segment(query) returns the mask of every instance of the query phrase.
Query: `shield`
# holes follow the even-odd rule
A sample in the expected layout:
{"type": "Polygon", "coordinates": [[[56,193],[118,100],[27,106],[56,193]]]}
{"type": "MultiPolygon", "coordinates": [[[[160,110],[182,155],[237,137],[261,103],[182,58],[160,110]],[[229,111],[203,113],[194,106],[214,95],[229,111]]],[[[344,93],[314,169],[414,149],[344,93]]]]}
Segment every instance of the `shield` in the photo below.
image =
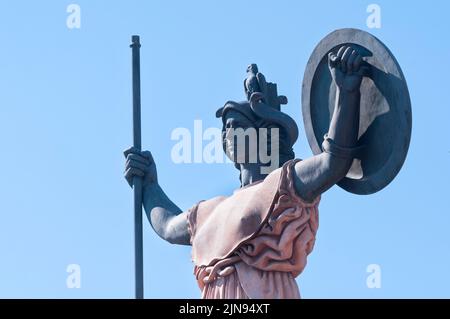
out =
{"type": "Polygon", "coordinates": [[[330,51],[336,52],[337,48],[343,45],[351,45],[362,55],[368,68],[361,85],[360,121],[358,145],[361,149],[345,178],[340,181],[338,185],[349,192],[357,194],[372,194],[384,188],[393,180],[400,170],[405,160],[410,142],[412,121],[410,97],[405,79],[400,67],[395,58],[386,46],[374,36],[366,32],[355,29],[340,29],[331,33],[322,40],[314,50],[307,64],[303,81],[302,92],[302,108],[304,124],[309,144],[314,154],[322,153],[321,147],[325,134],[328,130],[335,103],[336,88],[328,68],[327,56],[330,51]]]}

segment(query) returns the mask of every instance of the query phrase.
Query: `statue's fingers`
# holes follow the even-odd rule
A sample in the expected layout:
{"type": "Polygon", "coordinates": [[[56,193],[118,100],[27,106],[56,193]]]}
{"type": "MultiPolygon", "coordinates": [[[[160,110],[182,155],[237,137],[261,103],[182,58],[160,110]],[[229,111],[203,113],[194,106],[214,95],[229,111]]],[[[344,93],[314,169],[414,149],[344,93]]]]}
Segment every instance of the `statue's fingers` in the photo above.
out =
{"type": "Polygon", "coordinates": [[[128,180],[128,178],[132,179],[135,176],[142,177],[144,176],[144,172],[138,169],[130,167],[125,172],[125,176],[128,180]]]}
{"type": "Polygon", "coordinates": [[[332,67],[336,67],[337,63],[338,65],[339,58],[332,52],[331,51],[328,55],[329,65],[332,67]]]}
{"type": "Polygon", "coordinates": [[[352,51],[347,61],[347,71],[349,72],[353,72],[353,63],[357,56],[358,56],[358,52],[357,54],[356,50],[352,50],[352,51]]]}
{"type": "Polygon", "coordinates": [[[135,160],[127,160],[126,165],[126,169],[131,168],[135,168],[140,170],[144,172],[148,170],[148,165],[147,165],[135,160]]]}
{"type": "Polygon", "coordinates": [[[124,156],[126,157],[131,153],[139,153],[139,150],[133,146],[134,147],[131,147],[127,149],[123,152],[124,156]]]}
{"type": "Polygon", "coordinates": [[[342,73],[343,72],[346,72],[347,68],[347,62],[350,55],[353,49],[350,47],[346,47],[346,48],[342,56],[340,64],[342,73]]]}
{"type": "Polygon", "coordinates": [[[338,51],[337,56],[339,58],[341,58],[344,52],[345,52],[346,46],[341,46],[338,51]]]}
{"type": "Polygon", "coordinates": [[[135,168],[128,168],[125,172],[124,174],[125,178],[130,186],[131,188],[133,185],[133,178],[136,176],[143,177],[144,175],[145,174],[141,171],[135,168]]]}
{"type": "Polygon", "coordinates": [[[346,49],[346,46],[341,46],[338,51],[336,55],[338,59],[336,63],[336,67],[340,69],[341,69],[342,57],[346,49]]]}
{"type": "Polygon", "coordinates": [[[127,157],[127,161],[128,161],[132,160],[137,161],[143,164],[149,165],[151,163],[150,160],[142,155],[130,153],[127,157]]]}
{"type": "Polygon", "coordinates": [[[145,158],[151,163],[153,163],[154,162],[153,157],[150,151],[144,151],[140,154],[145,158]]]}
{"type": "Polygon", "coordinates": [[[358,72],[362,61],[362,57],[359,53],[353,62],[353,64],[352,68],[354,72],[358,72]]]}
{"type": "Polygon", "coordinates": [[[341,60],[346,62],[351,54],[353,50],[351,47],[346,47],[344,53],[342,55],[341,60]]]}

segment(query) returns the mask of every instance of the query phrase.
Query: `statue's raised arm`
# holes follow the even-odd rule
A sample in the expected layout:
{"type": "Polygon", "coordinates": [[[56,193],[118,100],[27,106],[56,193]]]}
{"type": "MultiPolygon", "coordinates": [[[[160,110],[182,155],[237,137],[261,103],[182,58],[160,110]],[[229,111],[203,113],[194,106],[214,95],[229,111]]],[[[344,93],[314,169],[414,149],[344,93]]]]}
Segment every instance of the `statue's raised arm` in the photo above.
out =
{"type": "Polygon", "coordinates": [[[324,152],[296,164],[295,169],[296,174],[295,185],[298,194],[307,201],[313,200],[344,177],[351,166],[357,146],[359,126],[360,88],[365,66],[362,64],[363,60],[360,54],[350,46],[341,46],[337,52],[330,52],[328,56],[328,64],[333,81],[337,88],[334,111],[329,129],[322,146],[324,152]]]}

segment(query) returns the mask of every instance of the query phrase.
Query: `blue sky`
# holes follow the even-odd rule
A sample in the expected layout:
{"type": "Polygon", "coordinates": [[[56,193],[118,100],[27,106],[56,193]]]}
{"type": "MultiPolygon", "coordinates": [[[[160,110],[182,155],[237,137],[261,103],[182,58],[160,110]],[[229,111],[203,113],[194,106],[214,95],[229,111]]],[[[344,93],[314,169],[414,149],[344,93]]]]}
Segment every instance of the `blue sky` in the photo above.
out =
{"type": "MultiPolygon", "coordinates": [[[[373,33],[389,47],[400,63],[409,85],[413,110],[413,132],[409,154],[402,171],[388,187],[373,196],[356,196],[335,187],[323,195],[320,207],[320,226],[314,252],[310,255],[307,268],[298,280],[303,298],[347,298],[450,297],[450,211],[448,207],[450,168],[448,75],[450,71],[450,48],[447,24],[450,6],[446,1],[421,2],[405,1],[168,1],[26,1],[1,1],[0,34],[3,44],[0,57],[0,143],[2,147],[0,193],[0,298],[133,298],[132,192],[122,176],[124,163],[122,151],[131,145],[131,73],[129,41],[132,34],[141,35],[143,146],[153,152],[157,164],[160,183],[167,193],[184,210],[199,200],[230,193],[239,185],[238,172],[230,164],[174,164],[169,154],[175,142],[169,138],[176,127],[193,128],[194,120],[201,119],[205,127],[220,127],[214,112],[228,99],[244,99],[242,84],[246,66],[254,61],[270,81],[278,82],[279,92],[290,99],[285,111],[298,121],[300,137],[295,147],[297,158],[311,156],[304,132],[301,114],[301,83],[307,59],[318,42],[331,31],[344,27],[359,28],[373,33]],[[381,6],[382,28],[368,30],[366,6],[375,2],[381,6]],[[66,8],[72,2],[81,6],[81,29],[68,29],[66,8]],[[366,284],[368,264],[380,264],[382,287],[370,290],[366,284]],[[68,264],[78,264],[81,268],[81,288],[69,289],[66,285],[68,264]]],[[[144,239],[145,261],[145,296],[149,298],[198,298],[200,293],[193,278],[189,247],[172,246],[159,239],[145,221],[144,239]]]]}

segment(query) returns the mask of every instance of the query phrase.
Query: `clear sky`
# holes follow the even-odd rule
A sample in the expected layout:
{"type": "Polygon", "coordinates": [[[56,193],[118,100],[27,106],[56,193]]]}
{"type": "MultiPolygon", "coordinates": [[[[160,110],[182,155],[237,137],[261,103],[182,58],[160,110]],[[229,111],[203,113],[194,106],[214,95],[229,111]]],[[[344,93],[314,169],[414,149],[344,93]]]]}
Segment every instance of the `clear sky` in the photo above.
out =
{"type": "MultiPolygon", "coordinates": [[[[238,171],[230,164],[175,164],[171,158],[171,132],[179,126],[193,130],[194,120],[202,120],[204,127],[220,127],[214,113],[227,99],[244,100],[242,83],[248,63],[257,63],[267,79],[278,83],[279,92],[290,99],[285,111],[298,121],[300,137],[295,147],[297,157],[304,158],[311,154],[304,132],[301,114],[301,84],[307,59],[318,42],[331,31],[344,27],[359,28],[373,33],[389,47],[400,63],[409,85],[413,111],[413,132],[409,154],[404,167],[392,184],[373,196],[356,196],[335,187],[323,195],[320,207],[320,225],[315,249],[309,258],[307,267],[298,280],[303,298],[349,298],[450,297],[450,211],[449,207],[450,151],[449,133],[450,105],[448,78],[450,72],[449,1],[236,1],[61,1],[19,1],[1,1],[0,36],[3,45],[0,51],[0,168],[0,297],[65,298],[133,298],[133,225],[132,192],[123,178],[123,150],[131,145],[131,66],[130,35],[139,33],[142,44],[142,106],[143,146],[154,153],[161,185],[180,208],[186,209],[199,200],[230,193],[239,186],[238,171]],[[366,6],[376,2],[381,8],[381,29],[368,29],[366,6]],[[81,9],[81,28],[69,29],[66,24],[67,5],[77,3],[81,9]],[[369,289],[366,284],[369,264],[378,264],[381,270],[381,288],[369,289]],[[70,289],[66,283],[70,263],[81,267],[81,287],[70,289]]],[[[144,240],[145,266],[145,296],[151,298],[199,298],[200,293],[194,279],[189,247],[173,246],[159,239],[145,220],[144,240]]]]}

